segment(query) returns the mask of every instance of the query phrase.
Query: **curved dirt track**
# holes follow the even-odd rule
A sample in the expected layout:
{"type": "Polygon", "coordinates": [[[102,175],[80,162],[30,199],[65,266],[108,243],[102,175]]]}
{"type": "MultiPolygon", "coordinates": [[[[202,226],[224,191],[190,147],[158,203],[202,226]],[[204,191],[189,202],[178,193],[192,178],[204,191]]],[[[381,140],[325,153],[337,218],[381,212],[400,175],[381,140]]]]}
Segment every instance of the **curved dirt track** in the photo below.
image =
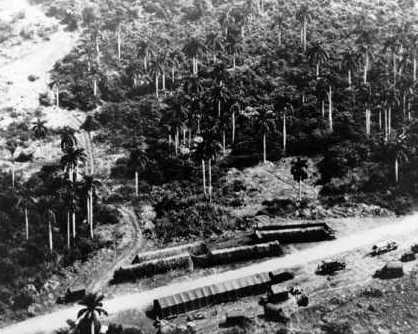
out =
{"type": "MultiPolygon", "coordinates": [[[[199,287],[262,272],[291,267],[300,266],[345,252],[368,246],[382,240],[413,241],[418,230],[418,213],[406,217],[397,219],[394,223],[384,225],[364,232],[364,231],[332,241],[324,242],[317,246],[281,257],[272,259],[235,270],[228,271],[223,273],[167,285],[147,291],[119,296],[105,302],[104,308],[111,314],[130,309],[138,309],[143,310],[151,305],[152,301],[157,298],[199,287]]],[[[75,305],[56,312],[24,321],[1,330],[1,334],[21,334],[50,333],[59,328],[65,326],[67,319],[73,319],[79,308],[75,305]]]]}

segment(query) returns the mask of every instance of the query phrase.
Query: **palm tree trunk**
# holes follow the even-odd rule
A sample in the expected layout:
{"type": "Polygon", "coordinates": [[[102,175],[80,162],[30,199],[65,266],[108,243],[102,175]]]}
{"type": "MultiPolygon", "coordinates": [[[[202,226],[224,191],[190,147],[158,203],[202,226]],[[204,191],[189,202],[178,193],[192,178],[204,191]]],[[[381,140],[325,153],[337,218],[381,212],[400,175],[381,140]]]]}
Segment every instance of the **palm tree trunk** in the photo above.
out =
{"type": "Polygon", "coordinates": [[[224,128],[222,131],[222,144],[223,154],[225,157],[226,153],[226,133],[224,128]]]}
{"type": "Polygon", "coordinates": [[[13,160],[12,162],[11,172],[12,176],[12,189],[16,188],[15,187],[15,164],[13,160]]]}
{"type": "Polygon", "coordinates": [[[158,100],[159,96],[159,86],[158,82],[159,78],[158,74],[156,75],[155,76],[155,91],[156,97],[158,100]]]}
{"type": "Polygon", "coordinates": [[[351,70],[348,70],[348,81],[349,89],[351,89],[352,85],[352,75],[351,70]]]}
{"type": "Polygon", "coordinates": [[[383,129],[382,128],[382,117],[381,110],[379,110],[379,130],[383,129]]]}
{"type": "Polygon", "coordinates": [[[218,117],[222,116],[221,115],[221,102],[222,101],[218,100],[217,109],[218,107],[218,117]]]}
{"type": "Polygon", "coordinates": [[[118,27],[117,36],[117,41],[118,55],[118,59],[120,62],[121,58],[121,32],[120,27],[118,27]]]}
{"type": "Polygon", "coordinates": [[[369,56],[367,50],[365,53],[365,60],[364,69],[363,80],[364,84],[367,84],[367,75],[369,64],[369,56]]]}
{"type": "Polygon", "coordinates": [[[52,227],[50,218],[48,218],[48,227],[49,243],[49,248],[52,253],[53,250],[53,246],[52,231],[52,227]]]}
{"type": "Polygon", "coordinates": [[[29,240],[29,224],[28,213],[28,209],[26,208],[24,209],[25,221],[25,230],[26,240],[29,240]]]}
{"type": "Polygon", "coordinates": [[[265,165],[267,161],[266,154],[266,135],[267,134],[263,133],[263,161],[265,165]]]}
{"type": "Polygon", "coordinates": [[[98,39],[97,36],[95,42],[96,46],[96,61],[99,67],[100,65],[100,48],[98,39]]]}
{"type": "Polygon", "coordinates": [[[175,79],[175,68],[176,67],[172,66],[171,73],[171,80],[173,85],[174,85],[175,79]]]}
{"type": "Polygon", "coordinates": [[[138,171],[135,171],[135,194],[137,198],[139,195],[139,180],[138,171]]]}
{"type": "Polygon", "coordinates": [[[417,62],[415,54],[413,57],[413,81],[415,84],[417,77],[417,62]]]}
{"type": "Polygon", "coordinates": [[[97,80],[95,79],[93,79],[93,92],[94,96],[97,96],[97,80]]]}
{"type": "Polygon", "coordinates": [[[209,158],[208,163],[208,173],[209,179],[208,177],[209,193],[209,199],[211,203],[212,201],[212,171],[211,158],[209,158]]]}
{"type": "Polygon", "coordinates": [[[186,135],[187,129],[185,128],[181,129],[183,130],[183,145],[186,146],[186,135]]]}
{"type": "Polygon", "coordinates": [[[299,190],[298,188],[299,197],[298,195],[299,199],[299,203],[301,201],[302,197],[302,182],[300,177],[299,179],[298,186],[299,190]]]}
{"type": "Polygon", "coordinates": [[[329,102],[328,100],[329,106],[329,111],[328,115],[329,119],[329,128],[332,133],[333,129],[333,124],[332,107],[332,88],[333,87],[329,86],[329,91],[328,96],[329,102]]]}
{"type": "Polygon", "coordinates": [[[76,215],[74,211],[72,213],[72,225],[73,239],[77,238],[76,237],[76,215]]]}
{"type": "Polygon", "coordinates": [[[202,174],[203,186],[203,190],[205,197],[207,194],[206,181],[205,166],[205,162],[202,158],[202,174]]]}
{"type": "Polygon", "coordinates": [[[388,112],[388,135],[390,138],[391,134],[391,113],[392,115],[391,107],[389,107],[388,112]]]}
{"type": "Polygon", "coordinates": [[[165,70],[163,70],[162,75],[162,90],[165,91],[166,89],[166,77],[165,70]]]}
{"type": "Polygon", "coordinates": [[[321,105],[322,116],[324,119],[325,115],[325,102],[326,101],[322,100],[321,105]]]}
{"type": "Polygon", "coordinates": [[[366,128],[366,135],[369,136],[371,132],[371,113],[370,109],[366,108],[365,114],[366,128]]]}
{"type": "Polygon", "coordinates": [[[386,142],[388,139],[388,112],[386,108],[384,111],[384,135],[385,133],[384,138],[386,142]]]}
{"type": "Polygon", "coordinates": [[[91,334],[95,334],[95,330],[94,319],[92,319],[91,322],[91,334]]]}
{"type": "Polygon", "coordinates": [[[233,68],[235,71],[236,67],[236,55],[234,52],[233,59],[233,68]]]}
{"type": "Polygon", "coordinates": [[[67,248],[70,249],[71,245],[70,240],[71,236],[70,225],[70,211],[67,211],[67,248]]]}
{"type": "Polygon", "coordinates": [[[90,218],[89,216],[90,224],[90,235],[92,240],[94,236],[93,213],[93,192],[91,188],[89,191],[89,203],[90,207],[89,210],[90,218]]]}
{"type": "Polygon", "coordinates": [[[235,125],[236,127],[235,120],[235,112],[233,112],[232,115],[232,144],[234,144],[235,140],[235,133],[236,129],[235,125]]]}
{"type": "Polygon", "coordinates": [[[392,59],[393,65],[393,81],[394,85],[396,85],[397,77],[396,77],[397,75],[396,66],[397,68],[396,63],[396,55],[393,51],[392,59]]]}
{"type": "Polygon", "coordinates": [[[320,70],[320,66],[319,61],[316,66],[316,80],[320,79],[319,78],[320,70]]]}
{"type": "Polygon", "coordinates": [[[278,46],[281,46],[282,44],[282,33],[281,29],[279,29],[278,36],[278,46]]]}
{"type": "Polygon", "coordinates": [[[88,193],[86,200],[86,213],[87,223],[90,227],[90,197],[88,193]]]}
{"type": "Polygon", "coordinates": [[[303,23],[303,48],[304,52],[306,52],[307,46],[307,20],[305,19],[303,23]]]}
{"type": "Polygon", "coordinates": [[[57,85],[56,90],[56,106],[58,109],[60,104],[59,95],[59,88],[57,85]]]}
{"type": "Polygon", "coordinates": [[[399,163],[398,158],[395,158],[395,180],[397,184],[399,181],[399,163]]]}
{"type": "Polygon", "coordinates": [[[192,146],[192,129],[189,129],[188,136],[188,144],[189,150],[192,146]]]}
{"type": "Polygon", "coordinates": [[[175,152],[176,156],[178,155],[179,139],[179,130],[177,127],[175,137],[175,152]]]}
{"type": "Polygon", "coordinates": [[[283,154],[286,154],[287,139],[287,135],[286,120],[286,115],[284,112],[283,119],[283,154]]]}

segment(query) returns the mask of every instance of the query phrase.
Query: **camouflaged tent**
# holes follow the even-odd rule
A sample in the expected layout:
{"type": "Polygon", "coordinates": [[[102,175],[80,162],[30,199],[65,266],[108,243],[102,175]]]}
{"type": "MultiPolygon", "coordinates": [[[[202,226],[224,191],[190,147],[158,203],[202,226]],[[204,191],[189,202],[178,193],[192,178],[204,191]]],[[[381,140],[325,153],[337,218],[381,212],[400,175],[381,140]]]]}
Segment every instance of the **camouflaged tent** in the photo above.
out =
{"type": "Polygon", "coordinates": [[[329,228],[327,224],[325,223],[316,223],[306,222],[302,223],[298,222],[292,222],[290,223],[281,221],[277,222],[259,221],[254,225],[254,229],[262,231],[267,230],[282,230],[287,229],[302,228],[317,227],[321,227],[325,229],[329,228]]]}
{"type": "Polygon", "coordinates": [[[328,226],[311,226],[313,227],[293,228],[289,228],[277,230],[259,230],[254,233],[254,238],[256,242],[264,242],[276,240],[282,243],[308,242],[328,240],[334,238],[333,232],[328,226]]]}
{"type": "Polygon", "coordinates": [[[219,249],[210,251],[205,255],[197,256],[192,257],[194,264],[197,268],[199,266],[202,267],[213,266],[254,259],[270,256],[277,256],[282,254],[282,250],[279,242],[276,241],[271,242],[253,245],[241,246],[223,249],[219,249]]]}
{"type": "Polygon", "coordinates": [[[162,274],[174,270],[184,269],[189,270],[193,270],[193,263],[189,254],[187,253],[181,254],[169,257],[157,259],[141,262],[141,263],[123,267],[120,268],[114,272],[113,282],[117,283],[125,281],[132,281],[139,278],[152,276],[158,274],[162,274]]]}
{"type": "Polygon", "coordinates": [[[183,253],[198,254],[205,252],[207,248],[204,242],[193,242],[195,243],[190,243],[173,247],[166,248],[153,251],[144,252],[136,255],[131,264],[136,264],[155,259],[175,256],[183,253]]]}
{"type": "Polygon", "coordinates": [[[239,297],[260,294],[266,292],[270,282],[269,273],[261,273],[246,277],[194,289],[162,298],[155,299],[153,304],[154,315],[159,318],[163,318],[181,313],[183,313],[213,304],[229,301],[239,297]]]}

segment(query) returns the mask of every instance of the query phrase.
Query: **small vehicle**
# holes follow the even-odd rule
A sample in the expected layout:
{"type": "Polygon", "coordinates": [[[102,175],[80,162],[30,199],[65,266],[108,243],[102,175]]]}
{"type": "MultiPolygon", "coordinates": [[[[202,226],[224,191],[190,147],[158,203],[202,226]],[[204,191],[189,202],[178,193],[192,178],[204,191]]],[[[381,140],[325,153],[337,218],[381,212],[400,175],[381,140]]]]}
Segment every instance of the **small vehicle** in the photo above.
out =
{"type": "Polygon", "coordinates": [[[411,252],[406,252],[403,254],[402,255],[400,259],[401,262],[407,262],[414,261],[416,258],[416,256],[414,252],[410,251],[411,252]]]}
{"type": "Polygon", "coordinates": [[[85,287],[79,286],[68,288],[64,296],[58,297],[57,302],[59,304],[64,304],[77,302],[81,300],[85,297],[86,293],[85,287]]]}
{"type": "Polygon", "coordinates": [[[315,272],[318,275],[331,275],[335,274],[335,272],[345,269],[346,265],[344,262],[332,260],[328,260],[326,261],[322,261],[322,262],[317,268],[315,272]]]}
{"type": "Polygon", "coordinates": [[[386,241],[377,244],[372,247],[371,256],[375,256],[383,254],[397,249],[398,248],[398,244],[396,242],[392,241],[386,241]]]}
{"type": "Polygon", "coordinates": [[[401,277],[404,275],[402,263],[397,261],[387,262],[386,265],[381,269],[376,271],[374,278],[389,279],[401,277]]]}

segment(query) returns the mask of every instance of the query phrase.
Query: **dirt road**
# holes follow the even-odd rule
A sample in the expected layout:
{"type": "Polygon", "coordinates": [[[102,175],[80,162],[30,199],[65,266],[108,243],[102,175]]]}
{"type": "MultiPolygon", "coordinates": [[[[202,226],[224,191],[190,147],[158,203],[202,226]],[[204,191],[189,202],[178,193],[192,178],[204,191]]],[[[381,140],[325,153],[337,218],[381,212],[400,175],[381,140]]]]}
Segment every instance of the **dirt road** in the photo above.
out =
{"type": "MultiPolygon", "coordinates": [[[[310,262],[334,256],[338,254],[370,245],[379,241],[388,239],[403,242],[415,240],[418,229],[418,213],[410,216],[398,219],[393,223],[369,230],[367,233],[361,232],[335,240],[322,243],[309,249],[298,251],[286,256],[269,260],[242,268],[193,280],[186,280],[180,283],[172,284],[143,292],[120,296],[105,302],[105,308],[110,314],[129,309],[144,309],[150,306],[154,299],[160,297],[219,282],[246,276],[251,274],[296,266],[301,266],[310,262]]],[[[51,333],[56,329],[65,326],[66,319],[73,319],[79,307],[73,306],[53,313],[27,320],[1,330],[1,334],[18,334],[51,333]]]]}

